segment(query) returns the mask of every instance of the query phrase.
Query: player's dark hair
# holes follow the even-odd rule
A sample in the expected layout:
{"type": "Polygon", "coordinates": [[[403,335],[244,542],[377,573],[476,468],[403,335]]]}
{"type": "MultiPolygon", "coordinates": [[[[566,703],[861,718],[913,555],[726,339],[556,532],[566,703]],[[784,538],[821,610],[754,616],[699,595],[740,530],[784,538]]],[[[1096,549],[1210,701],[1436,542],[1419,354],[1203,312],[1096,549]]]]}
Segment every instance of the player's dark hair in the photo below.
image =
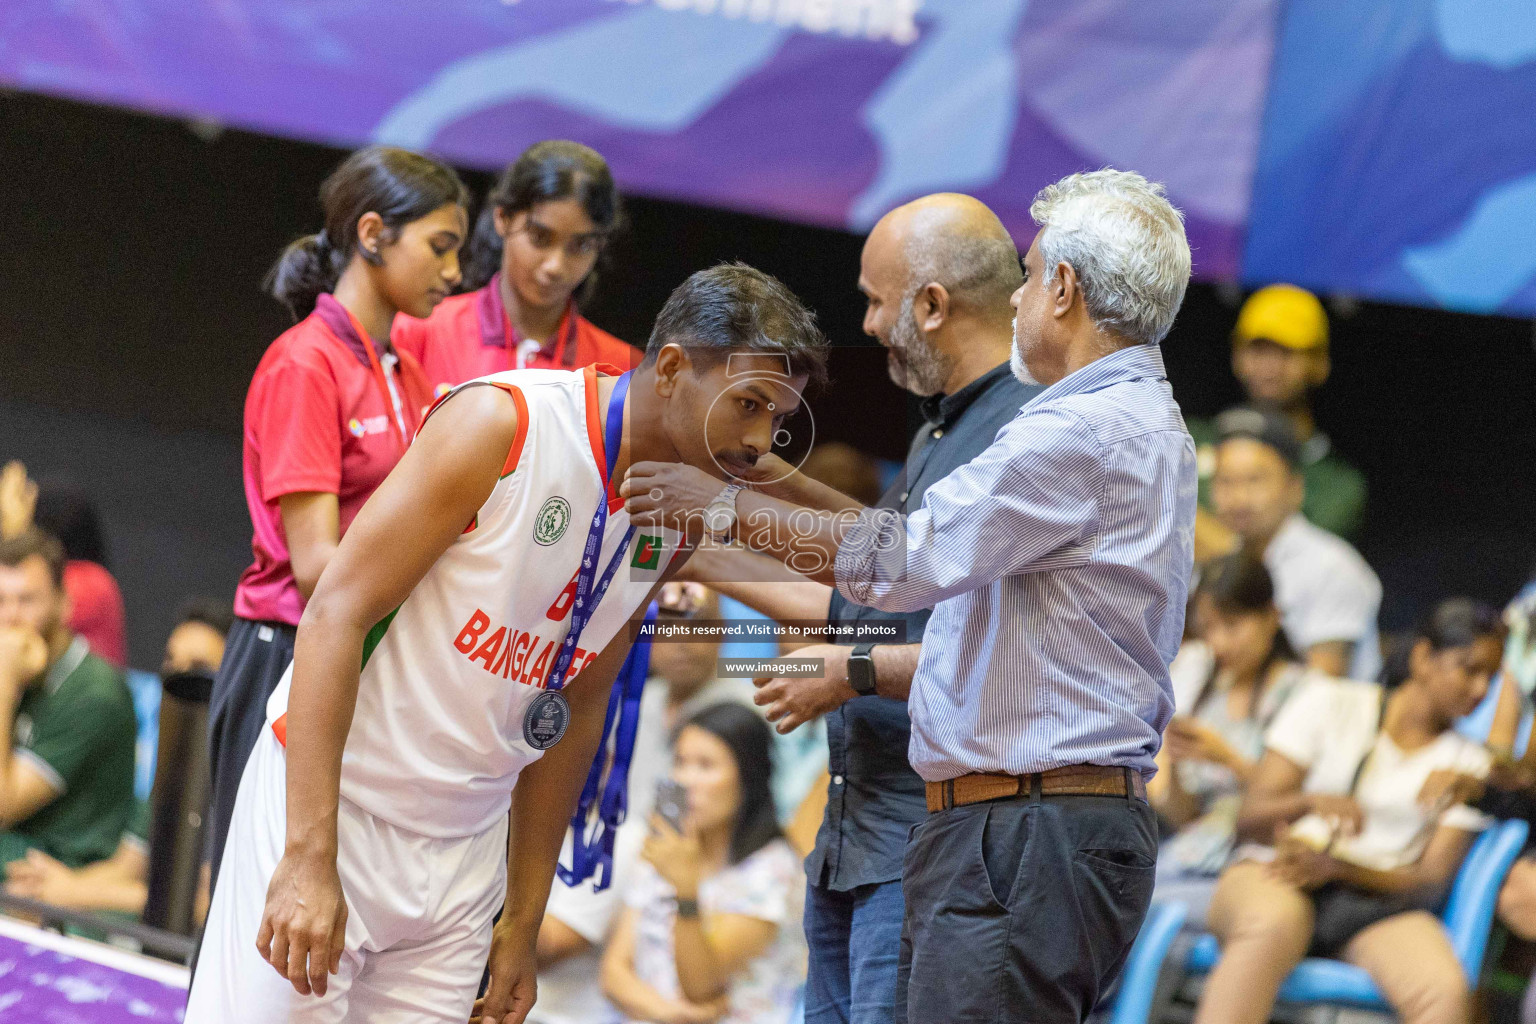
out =
{"type": "Polygon", "coordinates": [[[178,610],[176,618],[176,627],[194,622],[205,625],[226,637],[232,627],[234,616],[232,604],[228,601],[204,597],[193,597],[187,599],[178,610]]]}
{"type": "Polygon", "coordinates": [[[62,545],[57,539],[41,530],[34,528],[4,539],[0,539],[0,567],[17,568],[30,558],[39,557],[44,560],[55,589],[62,590],[66,556],[62,545]]]}
{"type": "MultiPolygon", "coordinates": [[[[476,223],[463,266],[463,290],[483,288],[502,267],[504,243],[495,226],[494,213],[498,208],[506,218],[546,202],[574,198],[601,233],[611,236],[623,227],[623,203],[605,158],[587,146],[567,140],[544,140],[528,148],[502,174],[490,193],[476,223]]],[[[596,288],[598,271],[606,257],[606,247],[594,268],[578,286],[574,296],[578,306],[589,301],[596,288]]]]}
{"type": "Polygon", "coordinates": [[[815,384],[825,383],[828,342],[817,325],[815,315],[779,280],[743,263],[734,261],[696,272],[674,290],[657,316],[642,364],[652,364],[663,346],[673,341],[686,347],[691,360],[705,369],[726,361],[732,352],[783,356],[790,376],[806,375],[815,384]]]}
{"type": "Polygon", "coordinates": [[[692,716],[685,724],[703,729],[722,741],[731,752],[737,766],[740,792],[738,812],[732,833],[729,858],[732,864],[737,864],[783,834],[778,825],[771,788],[772,760],[769,726],[758,713],[742,704],[727,702],[706,707],[692,716]]]}
{"type": "MultiPolygon", "coordinates": [[[[264,289],[286,305],[297,322],[312,313],[319,295],[332,290],[354,254],[358,252],[357,225],[364,213],[375,212],[383,219],[390,241],[407,225],[448,204],[467,205],[468,193],[454,169],[427,156],[396,147],[372,146],[351,154],[322,183],[319,194],[325,225],[320,232],[299,239],[289,245],[265,278],[264,289]]],[[[378,254],[360,253],[369,263],[379,263],[378,254]]]]}
{"type": "Polygon", "coordinates": [[[39,486],[33,521],[37,528],[55,538],[63,545],[66,559],[88,561],[108,567],[108,555],[106,542],[95,500],[87,489],[71,481],[45,479],[39,486]]]}
{"type": "Polygon", "coordinates": [[[1411,651],[1419,640],[1426,641],[1432,650],[1437,652],[1470,646],[1480,639],[1489,637],[1502,638],[1506,630],[1498,610],[1491,605],[1468,598],[1458,597],[1441,601],[1417,627],[1407,641],[1396,644],[1390,652],[1383,670],[1381,683],[1390,690],[1407,681],[1411,674],[1411,651]]]}

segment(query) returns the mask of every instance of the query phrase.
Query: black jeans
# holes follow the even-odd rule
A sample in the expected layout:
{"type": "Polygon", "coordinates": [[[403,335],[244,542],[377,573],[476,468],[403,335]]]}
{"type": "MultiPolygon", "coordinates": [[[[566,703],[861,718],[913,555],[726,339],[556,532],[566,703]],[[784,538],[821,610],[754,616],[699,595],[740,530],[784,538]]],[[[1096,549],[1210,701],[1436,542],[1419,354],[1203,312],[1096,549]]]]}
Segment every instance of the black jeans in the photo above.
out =
{"type": "Polygon", "coordinates": [[[897,996],[897,1024],[1004,1024],[1079,1024],[1119,973],[1149,907],[1155,871],[1156,829],[1154,814],[1145,801],[1123,797],[1067,796],[992,801],[934,813],[913,828],[906,851],[903,884],[906,905],[897,996]]]}

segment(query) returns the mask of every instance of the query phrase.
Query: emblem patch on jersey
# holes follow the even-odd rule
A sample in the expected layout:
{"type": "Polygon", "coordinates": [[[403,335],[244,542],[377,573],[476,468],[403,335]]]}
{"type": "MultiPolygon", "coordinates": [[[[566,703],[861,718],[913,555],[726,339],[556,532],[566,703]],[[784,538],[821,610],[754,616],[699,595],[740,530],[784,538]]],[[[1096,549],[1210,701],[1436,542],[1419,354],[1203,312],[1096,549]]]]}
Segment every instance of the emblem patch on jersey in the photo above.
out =
{"type": "Polygon", "coordinates": [[[640,534],[635,539],[631,567],[646,570],[659,569],[661,553],[664,541],[662,537],[640,534]]]}
{"type": "Polygon", "coordinates": [[[571,508],[567,500],[559,496],[553,496],[546,500],[536,518],[534,529],[534,539],[540,546],[549,546],[558,541],[565,533],[572,517],[571,508]]]}

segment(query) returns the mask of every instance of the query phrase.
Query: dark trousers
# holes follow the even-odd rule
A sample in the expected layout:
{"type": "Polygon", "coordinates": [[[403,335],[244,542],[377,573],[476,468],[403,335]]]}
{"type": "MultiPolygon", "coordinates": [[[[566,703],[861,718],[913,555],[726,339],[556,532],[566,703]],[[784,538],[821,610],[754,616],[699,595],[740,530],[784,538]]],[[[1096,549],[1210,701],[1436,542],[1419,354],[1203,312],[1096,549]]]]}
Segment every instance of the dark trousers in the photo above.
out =
{"type": "Polygon", "coordinates": [[[1077,796],[1033,798],[1027,796],[965,806],[935,813],[914,827],[906,850],[904,869],[905,916],[898,978],[897,1021],[903,1024],[1081,1024],[1118,974],[1149,906],[1155,872],[1156,834],[1154,814],[1143,800],[1123,797],[1077,796]]]}
{"type": "Polygon", "coordinates": [[[836,891],[813,884],[808,885],[804,925],[809,951],[805,1004],[805,1024],[889,1024],[894,1019],[898,964],[903,922],[902,883],[898,880],[858,886],[848,891],[836,891]]]}
{"type": "Polygon", "coordinates": [[[212,688],[209,707],[210,789],[208,837],[213,883],[217,882],[222,853],[229,832],[238,788],[248,758],[265,723],[267,702],[293,658],[295,628],[281,623],[251,621],[237,617],[228,635],[223,659],[212,688]]]}

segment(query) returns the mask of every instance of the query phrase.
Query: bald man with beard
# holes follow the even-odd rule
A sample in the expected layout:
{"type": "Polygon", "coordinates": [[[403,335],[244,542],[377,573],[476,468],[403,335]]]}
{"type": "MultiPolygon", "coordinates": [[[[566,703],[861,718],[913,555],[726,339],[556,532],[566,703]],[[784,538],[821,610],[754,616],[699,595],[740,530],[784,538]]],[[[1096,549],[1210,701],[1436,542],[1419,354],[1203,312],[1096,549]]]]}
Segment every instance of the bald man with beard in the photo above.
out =
{"type": "MultiPolygon", "coordinates": [[[[927,816],[923,783],[907,761],[910,728],[905,701],[874,695],[877,682],[883,692],[905,692],[916,667],[922,634],[931,612],[891,613],[853,604],[829,587],[789,575],[776,563],[744,551],[699,550],[683,572],[779,620],[826,620],[836,627],[904,621],[906,644],[813,645],[795,656],[826,659],[823,677],[760,679],[757,699],[781,733],[824,715],[827,721],[830,775],[825,816],[807,867],[806,931],[810,952],[805,1024],[885,1024],[893,1020],[904,905],[900,879],[908,830],[927,816]]],[[[891,380],[922,399],[923,424],[914,437],[905,468],[877,505],[906,513],[920,509],[926,489],[982,452],[1039,388],[1022,385],[1010,371],[1012,294],[1022,280],[1016,246],[992,210],[970,196],[937,193],[888,212],[873,228],[863,249],[857,286],[868,302],[862,329],[886,348],[891,380]]]]}

